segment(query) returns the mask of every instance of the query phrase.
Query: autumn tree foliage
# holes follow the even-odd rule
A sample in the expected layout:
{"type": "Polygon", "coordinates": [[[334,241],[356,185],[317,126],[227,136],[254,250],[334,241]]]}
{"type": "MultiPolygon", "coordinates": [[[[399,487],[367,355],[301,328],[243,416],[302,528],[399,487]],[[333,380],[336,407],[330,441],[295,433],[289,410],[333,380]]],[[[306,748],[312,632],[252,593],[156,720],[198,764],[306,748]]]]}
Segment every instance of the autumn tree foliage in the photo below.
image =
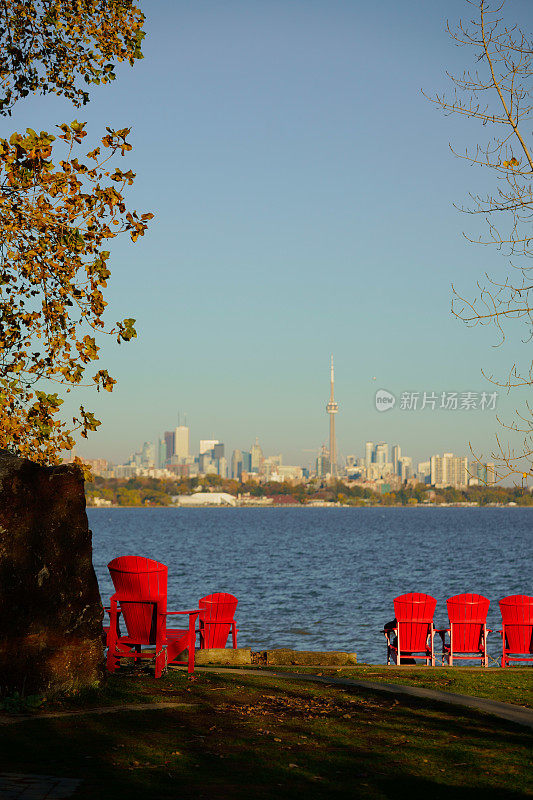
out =
{"type": "MultiPolygon", "coordinates": [[[[461,75],[450,75],[455,87],[454,96],[437,95],[431,99],[448,114],[453,113],[480,122],[485,136],[485,143],[471,150],[453,152],[469,164],[491,172],[495,188],[487,195],[471,193],[469,204],[460,207],[465,213],[481,217],[486,223],[486,235],[475,239],[466,234],[466,238],[479,244],[495,246],[510,259],[507,277],[497,279],[486,275],[477,282],[477,290],[473,297],[466,297],[454,288],[452,312],[469,326],[491,326],[497,333],[497,344],[502,344],[511,334],[515,354],[522,342],[531,342],[533,335],[533,229],[533,151],[531,147],[531,126],[533,107],[533,46],[531,36],[517,26],[506,22],[504,16],[505,1],[465,0],[475,10],[473,19],[468,22],[461,21],[457,29],[447,28],[455,43],[473,53],[476,68],[461,75]]],[[[491,457],[499,464],[499,478],[533,475],[533,407],[526,402],[525,410],[517,410],[513,420],[499,420],[504,428],[521,435],[521,446],[515,447],[506,442],[507,436],[496,435],[497,446],[491,457]]],[[[509,391],[533,386],[533,361],[530,356],[523,364],[516,356],[505,376],[497,377],[490,371],[484,375],[496,385],[509,391]]]]}
{"type": "Polygon", "coordinates": [[[0,113],[8,113],[17,100],[35,92],[45,94],[51,92],[67,97],[77,106],[87,103],[89,99],[88,88],[90,84],[106,83],[115,79],[115,61],[127,61],[133,66],[135,59],[142,58],[141,47],[144,17],[138,8],[129,0],[0,0],[0,113]]]}
{"type": "MultiPolygon", "coordinates": [[[[127,140],[129,129],[107,130],[99,146],[84,154],[85,125],[76,121],[57,126],[56,134],[28,129],[0,139],[0,445],[42,463],[57,463],[61,452],[74,448],[74,431],[85,437],[101,423],[83,405],[70,423],[60,417],[62,399],[58,391],[89,384],[110,392],[116,382],[103,367],[93,372],[98,356],[98,333],[108,333],[121,342],[135,338],[134,319],[126,319],[106,328],[104,291],[110,275],[108,242],[121,233],[128,233],[133,241],[142,236],[152,215],[127,211],[123,190],[134,182],[132,170],[122,171],[115,161],[132,149],[127,140]]],[[[125,0],[79,0],[75,2],[8,2],[0,2],[0,79],[3,92],[0,107],[7,116],[16,100],[34,91],[62,93],[77,105],[87,102],[87,93],[77,83],[104,83],[115,76],[111,59],[130,61],[140,57],[143,18],[138,9],[125,0]]]]}

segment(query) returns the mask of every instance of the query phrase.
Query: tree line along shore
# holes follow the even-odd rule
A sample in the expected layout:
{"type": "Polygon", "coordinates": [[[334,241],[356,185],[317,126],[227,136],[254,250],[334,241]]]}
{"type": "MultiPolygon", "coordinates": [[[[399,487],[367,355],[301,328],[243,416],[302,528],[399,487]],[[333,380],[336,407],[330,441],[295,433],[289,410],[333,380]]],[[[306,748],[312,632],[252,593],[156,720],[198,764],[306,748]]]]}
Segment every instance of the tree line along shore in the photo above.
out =
{"type": "Polygon", "coordinates": [[[533,497],[529,488],[478,485],[461,490],[452,487],[440,488],[420,484],[380,493],[365,487],[348,485],[339,480],[327,485],[314,482],[292,484],[287,482],[243,483],[212,475],[201,478],[180,479],[174,480],[139,477],[126,479],[96,477],[85,485],[87,506],[158,507],[178,505],[180,496],[189,495],[199,492],[222,492],[235,498],[237,505],[312,506],[318,505],[363,506],[436,506],[459,505],[494,506],[533,506],[533,497]]]}

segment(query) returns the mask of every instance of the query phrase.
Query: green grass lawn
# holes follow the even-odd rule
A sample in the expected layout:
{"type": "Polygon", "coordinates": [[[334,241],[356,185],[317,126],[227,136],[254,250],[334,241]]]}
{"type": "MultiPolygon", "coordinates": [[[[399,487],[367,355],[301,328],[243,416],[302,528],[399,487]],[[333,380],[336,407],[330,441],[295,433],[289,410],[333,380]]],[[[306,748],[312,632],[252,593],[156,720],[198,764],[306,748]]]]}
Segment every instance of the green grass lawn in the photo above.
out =
{"type": "MultiPolygon", "coordinates": [[[[86,798],[200,798],[261,800],[265,798],[445,798],[497,800],[531,797],[531,732],[476,712],[439,706],[416,700],[384,696],[361,690],[300,682],[289,678],[202,672],[188,679],[185,672],[173,671],[156,682],[151,676],[113,676],[104,689],[42,707],[33,719],[1,728],[0,771],[49,774],[84,779],[74,798],[86,798]],[[152,701],[186,703],[181,708],[76,717],[39,718],[45,711],[78,706],[88,707],[152,701]]],[[[357,669],[360,678],[374,680],[377,676],[363,673],[357,669]]]]}
{"type": "Polygon", "coordinates": [[[363,665],[358,667],[337,669],[297,668],[286,668],[291,672],[319,673],[357,680],[404,684],[442,691],[486,698],[518,705],[533,708],[533,668],[527,667],[504,669],[474,669],[461,667],[445,668],[423,668],[367,666],[363,665]]]}

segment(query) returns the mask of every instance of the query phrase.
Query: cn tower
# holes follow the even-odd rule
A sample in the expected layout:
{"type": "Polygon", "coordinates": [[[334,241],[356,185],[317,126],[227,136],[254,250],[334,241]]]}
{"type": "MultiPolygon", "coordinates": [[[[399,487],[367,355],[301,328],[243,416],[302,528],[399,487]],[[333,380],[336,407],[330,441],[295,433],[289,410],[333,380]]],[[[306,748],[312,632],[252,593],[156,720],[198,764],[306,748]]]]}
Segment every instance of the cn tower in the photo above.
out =
{"type": "Polygon", "coordinates": [[[329,415],[330,419],[329,452],[330,458],[330,473],[332,477],[336,477],[338,473],[337,466],[337,459],[335,433],[335,416],[338,412],[339,408],[338,404],[334,398],[334,370],[333,355],[331,355],[331,362],[330,383],[331,389],[329,402],[327,403],[326,410],[329,415]]]}

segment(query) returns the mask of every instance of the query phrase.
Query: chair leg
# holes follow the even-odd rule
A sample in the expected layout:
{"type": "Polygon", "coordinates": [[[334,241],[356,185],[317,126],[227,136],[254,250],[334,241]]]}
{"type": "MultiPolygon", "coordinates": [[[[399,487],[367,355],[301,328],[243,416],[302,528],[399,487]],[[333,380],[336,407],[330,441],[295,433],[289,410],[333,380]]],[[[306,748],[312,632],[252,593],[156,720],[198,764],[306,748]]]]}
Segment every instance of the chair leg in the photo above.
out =
{"type": "Polygon", "coordinates": [[[165,670],[167,663],[167,653],[165,649],[163,649],[156,655],[155,662],[155,678],[159,679],[165,670]]]}
{"type": "Polygon", "coordinates": [[[113,653],[111,648],[109,648],[106,659],[106,666],[107,670],[111,673],[115,672],[118,664],[119,659],[116,658],[113,653]]]}
{"type": "Polygon", "coordinates": [[[237,638],[236,623],[232,623],[232,641],[233,649],[237,649],[237,638]]]}

